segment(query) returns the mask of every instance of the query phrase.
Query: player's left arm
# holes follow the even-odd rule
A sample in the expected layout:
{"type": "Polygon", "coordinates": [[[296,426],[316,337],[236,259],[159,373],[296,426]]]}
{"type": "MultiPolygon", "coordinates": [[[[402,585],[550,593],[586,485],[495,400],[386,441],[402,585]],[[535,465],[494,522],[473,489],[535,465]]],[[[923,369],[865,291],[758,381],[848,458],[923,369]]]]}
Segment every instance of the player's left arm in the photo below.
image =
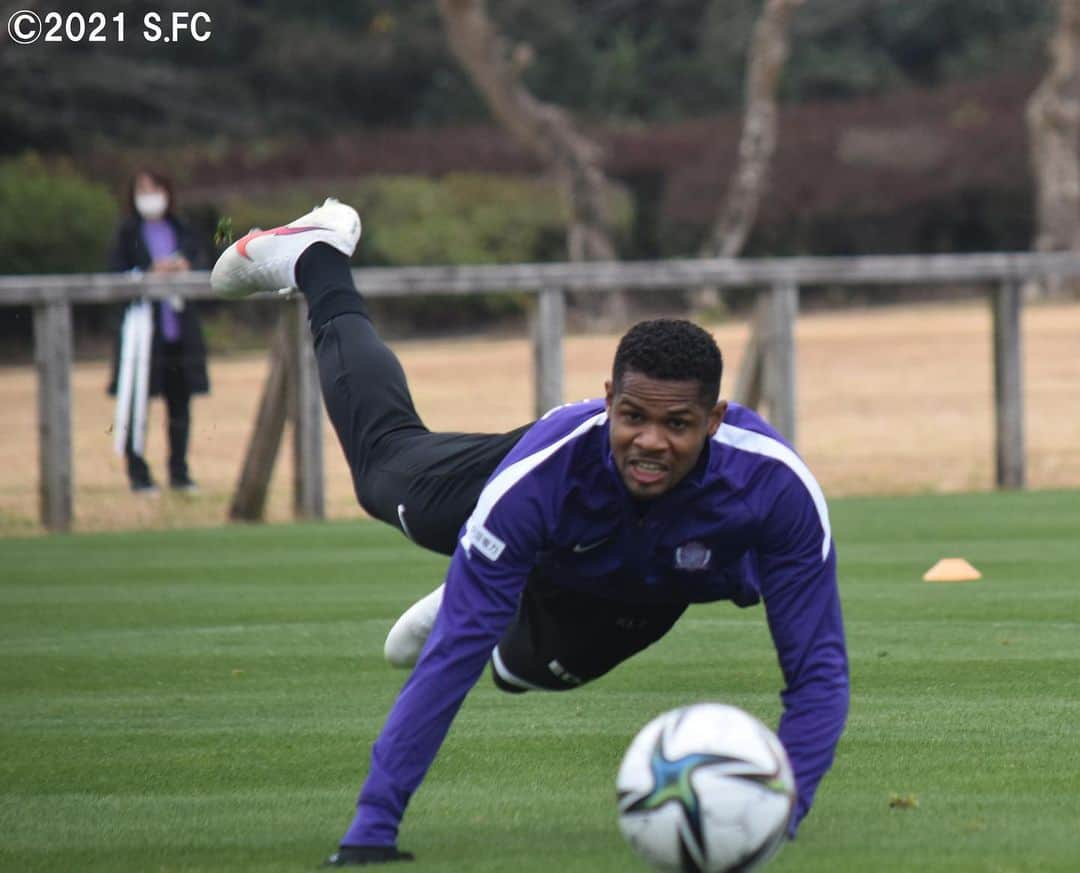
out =
{"type": "Polygon", "coordinates": [[[769,626],[785,681],[781,697],[784,707],[778,734],[789,755],[795,775],[798,793],[796,808],[789,831],[791,837],[811,806],[818,784],[831,765],[846,719],[849,700],[848,664],[837,581],[836,551],[831,539],[827,510],[818,487],[790,474],[790,480],[780,488],[767,514],[763,539],[757,550],[759,578],[769,626]]]}

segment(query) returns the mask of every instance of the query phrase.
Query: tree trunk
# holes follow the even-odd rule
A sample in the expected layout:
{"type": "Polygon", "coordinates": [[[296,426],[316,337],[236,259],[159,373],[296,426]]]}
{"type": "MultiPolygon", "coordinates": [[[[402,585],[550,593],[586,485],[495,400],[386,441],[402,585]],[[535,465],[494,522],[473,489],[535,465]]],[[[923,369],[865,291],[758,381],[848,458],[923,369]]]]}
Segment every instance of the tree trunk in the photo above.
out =
{"type": "MultiPolygon", "coordinates": [[[[521,44],[512,50],[488,17],[484,0],[437,0],[451,48],[485,98],[493,116],[552,171],[569,210],[568,251],[571,261],[616,260],[606,201],[607,181],[601,167],[601,148],[575,129],[569,114],[558,107],[536,100],[521,82],[521,74],[531,61],[532,49],[521,44]]],[[[628,317],[625,293],[614,292],[604,295],[582,294],[587,313],[613,323],[623,324],[628,317]]]]}
{"type": "MultiPolygon", "coordinates": [[[[1058,28],[1051,40],[1051,64],[1046,76],[1029,101],[1027,111],[1032,166],[1036,183],[1037,225],[1034,243],[1036,251],[1060,251],[1080,248],[1080,165],[1077,160],[1080,143],[1080,0],[1059,0],[1058,28]]],[[[1044,294],[1052,289],[1044,285],[1040,289],[1044,294]]]]}
{"type": "MultiPolygon", "coordinates": [[[[718,217],[701,251],[703,257],[736,257],[742,250],[754,224],[760,203],[767,186],[768,176],[777,140],[777,111],[776,94],[780,78],[789,53],[789,26],[793,12],[804,0],[766,0],[755,27],[748,55],[745,90],[745,111],[736,167],[725,199],[721,205],[718,217]]],[[[703,289],[698,301],[701,306],[717,306],[721,300],[716,288],[703,289]]]]}

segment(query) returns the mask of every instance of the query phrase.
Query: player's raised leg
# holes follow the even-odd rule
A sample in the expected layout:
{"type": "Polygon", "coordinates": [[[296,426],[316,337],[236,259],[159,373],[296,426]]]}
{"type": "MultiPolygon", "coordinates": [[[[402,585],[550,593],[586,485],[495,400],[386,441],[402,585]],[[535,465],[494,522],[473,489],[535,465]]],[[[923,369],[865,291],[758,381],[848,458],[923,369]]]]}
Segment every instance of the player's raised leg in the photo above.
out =
{"type": "MultiPolygon", "coordinates": [[[[352,207],[329,198],[323,205],[286,225],[268,230],[253,230],[230,246],[216,262],[211,278],[212,286],[225,297],[242,297],[256,292],[301,290],[307,300],[324,400],[353,475],[357,497],[365,509],[387,523],[398,525],[395,506],[368,499],[374,451],[381,438],[392,433],[399,439],[411,433],[427,433],[412,403],[404,373],[394,353],[381,341],[368,317],[366,305],[353,284],[349,262],[362,230],[359,217],[352,207]]],[[[393,449],[389,440],[378,449],[384,455],[393,449]]]]}
{"type": "Polygon", "coordinates": [[[222,254],[213,271],[212,284],[223,296],[238,297],[261,291],[301,290],[307,301],[325,403],[352,472],[357,499],[371,515],[396,527],[421,546],[450,555],[458,534],[488,476],[525,429],[505,434],[449,434],[428,432],[416,412],[401,364],[377,333],[353,281],[349,260],[360,235],[360,220],[353,208],[332,199],[306,215],[277,229],[251,231],[222,254]]]}
{"type": "MultiPolygon", "coordinates": [[[[394,353],[382,342],[370,320],[365,302],[354,284],[349,261],[360,237],[361,221],[353,208],[329,198],[323,205],[282,227],[252,231],[228,248],[215,265],[211,279],[213,287],[224,296],[237,298],[260,292],[301,291],[307,299],[323,395],[351,471],[358,501],[375,517],[394,526],[423,547],[451,555],[461,528],[489,475],[528,426],[504,434],[430,433],[416,413],[403,370],[394,353]]],[[[415,663],[439,610],[442,586],[403,613],[386,640],[385,655],[393,666],[408,667],[415,663]]]]}

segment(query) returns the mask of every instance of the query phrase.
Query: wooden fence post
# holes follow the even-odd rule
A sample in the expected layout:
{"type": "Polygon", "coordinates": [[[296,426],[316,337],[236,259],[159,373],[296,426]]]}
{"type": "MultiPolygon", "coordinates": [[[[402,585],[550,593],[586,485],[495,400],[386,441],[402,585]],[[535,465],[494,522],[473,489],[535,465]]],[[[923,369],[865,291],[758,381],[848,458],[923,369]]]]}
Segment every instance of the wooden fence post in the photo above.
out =
{"type": "Polygon", "coordinates": [[[269,375],[266,380],[239,480],[229,511],[229,518],[234,520],[257,521],[263,519],[267,493],[285,425],[288,408],[288,377],[291,335],[286,319],[287,310],[283,309],[271,347],[269,375]]]}
{"type": "Polygon", "coordinates": [[[993,307],[994,375],[995,401],[995,434],[996,484],[999,488],[1018,489],[1025,487],[1025,466],[1023,386],[1021,346],[1021,286],[1019,282],[1008,280],[999,285],[994,293],[993,307]]]}
{"type": "Polygon", "coordinates": [[[310,331],[307,322],[308,311],[305,301],[300,297],[296,308],[293,337],[294,349],[293,407],[294,493],[294,512],[297,518],[325,519],[325,481],[322,430],[322,402],[320,382],[310,331]]]}
{"type": "Polygon", "coordinates": [[[67,301],[35,304],[33,322],[35,359],[38,381],[39,478],[40,516],[43,524],[49,531],[70,532],[73,519],[73,466],[71,432],[71,381],[72,345],[71,306],[67,301]]]}
{"type": "Polygon", "coordinates": [[[762,339],[763,357],[762,392],[770,423],[794,446],[796,437],[796,370],[794,330],[798,312],[799,300],[798,286],[792,282],[780,282],[766,292],[768,301],[762,339]]]}
{"type": "Polygon", "coordinates": [[[736,376],[734,388],[729,395],[734,402],[755,410],[760,406],[762,395],[763,350],[762,339],[768,315],[768,299],[764,293],[759,292],[756,296],[750,319],[750,333],[739,370],[736,376]]]}
{"type": "Polygon", "coordinates": [[[545,288],[538,293],[533,333],[534,363],[534,412],[538,418],[553,408],[563,403],[564,389],[564,368],[563,341],[565,330],[565,295],[561,288],[545,288]]]}

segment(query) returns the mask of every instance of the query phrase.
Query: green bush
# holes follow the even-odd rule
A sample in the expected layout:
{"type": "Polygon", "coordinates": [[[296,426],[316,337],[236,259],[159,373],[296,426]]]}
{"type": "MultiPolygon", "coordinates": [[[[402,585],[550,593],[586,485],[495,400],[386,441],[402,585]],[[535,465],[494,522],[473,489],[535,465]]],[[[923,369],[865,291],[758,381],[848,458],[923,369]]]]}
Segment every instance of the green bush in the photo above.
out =
{"type": "MultiPolygon", "coordinates": [[[[559,260],[566,259],[566,214],[557,191],[548,183],[532,179],[482,174],[450,174],[439,179],[409,176],[378,176],[333,186],[333,194],[358,208],[363,222],[363,233],[354,262],[362,266],[398,266],[511,263],[559,260]]],[[[397,330],[407,323],[411,330],[437,329],[443,331],[487,321],[518,317],[526,311],[527,294],[490,294],[466,298],[434,296],[374,301],[381,323],[397,330]]],[[[326,194],[308,183],[302,187],[227,201],[221,205],[238,237],[251,227],[271,227],[307,211],[326,194]]],[[[620,192],[613,199],[616,232],[624,235],[630,220],[630,200],[620,192]]]]}
{"type": "MultiPolygon", "coordinates": [[[[484,174],[450,174],[439,179],[410,176],[375,176],[351,183],[335,184],[332,190],[337,197],[357,207],[365,227],[355,260],[362,265],[422,265],[512,263],[565,258],[566,216],[558,194],[552,185],[536,180],[484,174]]],[[[302,186],[263,195],[248,195],[222,203],[222,213],[230,217],[237,236],[251,227],[269,227],[307,211],[325,194],[308,182],[302,186]]],[[[616,198],[616,211],[624,225],[629,218],[624,198],[616,198]]]]}
{"type": "Polygon", "coordinates": [[[84,179],[67,164],[44,161],[33,153],[0,163],[0,274],[96,272],[104,269],[117,215],[117,203],[105,185],[84,179]]]}

